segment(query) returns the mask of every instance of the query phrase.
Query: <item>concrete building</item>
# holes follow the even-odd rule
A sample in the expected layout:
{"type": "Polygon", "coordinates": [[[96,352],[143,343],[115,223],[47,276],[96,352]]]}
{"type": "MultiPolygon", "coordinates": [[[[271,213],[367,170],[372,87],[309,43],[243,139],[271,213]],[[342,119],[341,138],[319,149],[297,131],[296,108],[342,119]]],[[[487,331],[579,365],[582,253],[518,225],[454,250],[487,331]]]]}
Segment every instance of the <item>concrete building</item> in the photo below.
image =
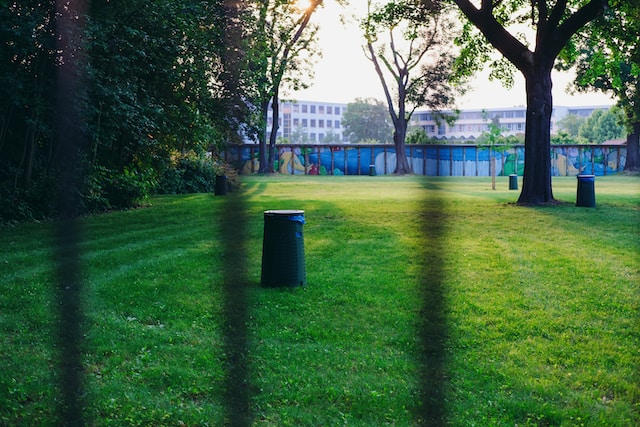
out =
{"type": "MultiPolygon", "coordinates": [[[[307,101],[285,101],[280,103],[280,114],[278,138],[293,144],[312,144],[343,143],[347,142],[342,125],[342,118],[347,104],[307,101]]],[[[473,141],[489,129],[489,125],[496,117],[503,131],[503,135],[511,135],[524,134],[526,121],[526,106],[463,110],[459,112],[457,120],[451,125],[429,110],[419,109],[413,114],[410,127],[421,127],[429,137],[440,139],[444,142],[451,141],[473,141]]],[[[551,132],[556,134],[558,121],[570,114],[587,117],[596,109],[608,109],[610,106],[591,106],[577,107],[555,106],[552,113],[551,132]]],[[[271,109],[269,109],[268,128],[270,130],[272,121],[271,109]]],[[[454,114],[454,111],[445,111],[441,114],[454,114]]]]}
{"type": "MultiPolygon", "coordinates": [[[[280,112],[278,138],[286,139],[290,143],[298,144],[329,143],[339,143],[346,142],[343,135],[342,118],[347,104],[319,102],[313,101],[280,102],[280,112]]],[[[272,110],[269,108],[268,121],[268,129],[271,129],[272,121],[272,110]]]]}
{"type": "MultiPolygon", "coordinates": [[[[511,135],[524,134],[526,125],[526,106],[515,107],[463,110],[458,113],[458,117],[454,124],[448,124],[441,115],[454,115],[453,111],[445,111],[439,115],[427,110],[418,110],[413,114],[410,127],[421,127],[429,137],[443,140],[466,141],[475,140],[483,133],[489,131],[489,125],[496,118],[501,127],[503,135],[511,135]]],[[[551,122],[551,133],[555,134],[557,130],[557,122],[571,114],[586,117],[590,116],[595,109],[609,109],[609,106],[593,106],[575,107],[555,106],[552,113],[551,122]]]]}

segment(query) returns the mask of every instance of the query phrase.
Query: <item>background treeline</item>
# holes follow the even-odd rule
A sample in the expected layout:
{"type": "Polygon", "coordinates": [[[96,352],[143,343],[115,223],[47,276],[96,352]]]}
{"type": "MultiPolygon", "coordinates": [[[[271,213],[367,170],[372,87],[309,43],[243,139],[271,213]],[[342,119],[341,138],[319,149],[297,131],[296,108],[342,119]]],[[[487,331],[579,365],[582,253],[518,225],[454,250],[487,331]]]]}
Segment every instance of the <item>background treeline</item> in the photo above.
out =
{"type": "MultiPolygon", "coordinates": [[[[84,213],[131,207],[150,192],[211,191],[216,173],[223,171],[225,166],[208,155],[210,149],[225,143],[234,135],[243,119],[236,88],[240,80],[224,59],[230,50],[236,50],[227,36],[237,16],[219,1],[167,0],[129,0],[125,1],[93,0],[87,17],[78,17],[83,23],[83,55],[75,55],[85,90],[76,96],[83,119],[84,145],[81,165],[85,179],[78,189],[84,213]]],[[[54,133],[56,74],[60,56],[55,45],[55,1],[28,0],[13,2],[0,0],[0,161],[0,221],[4,222],[55,217],[59,152],[54,133]]]]}

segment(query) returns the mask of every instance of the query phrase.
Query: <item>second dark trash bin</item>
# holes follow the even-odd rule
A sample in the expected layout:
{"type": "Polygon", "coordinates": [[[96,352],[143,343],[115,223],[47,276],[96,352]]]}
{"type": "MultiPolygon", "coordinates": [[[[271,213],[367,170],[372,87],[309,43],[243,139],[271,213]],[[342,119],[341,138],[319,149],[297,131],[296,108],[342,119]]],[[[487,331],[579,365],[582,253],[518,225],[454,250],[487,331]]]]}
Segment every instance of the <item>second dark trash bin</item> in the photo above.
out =
{"type": "Polygon", "coordinates": [[[518,190],[518,175],[516,174],[513,174],[509,175],[509,190],[518,190]]]}
{"type": "Polygon", "coordinates": [[[306,273],[304,255],[304,245],[303,226],[305,222],[303,210],[269,210],[264,212],[264,227],[261,284],[265,287],[279,287],[284,286],[293,287],[306,285],[306,273]]]}
{"type": "Polygon", "coordinates": [[[214,194],[217,195],[227,195],[228,189],[227,176],[225,175],[217,175],[215,181],[214,190],[214,194]]]}

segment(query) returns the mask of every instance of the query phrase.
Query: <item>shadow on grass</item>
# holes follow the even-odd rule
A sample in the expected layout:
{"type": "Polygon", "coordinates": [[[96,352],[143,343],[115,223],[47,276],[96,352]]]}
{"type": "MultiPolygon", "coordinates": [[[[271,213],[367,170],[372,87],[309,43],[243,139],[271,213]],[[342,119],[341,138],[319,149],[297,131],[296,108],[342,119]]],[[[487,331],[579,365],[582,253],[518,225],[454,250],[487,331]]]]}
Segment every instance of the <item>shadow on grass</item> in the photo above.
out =
{"type": "Polygon", "coordinates": [[[247,331],[248,311],[249,305],[247,301],[248,287],[246,233],[247,214],[243,196],[236,194],[232,194],[223,198],[224,205],[221,209],[221,214],[217,222],[218,230],[224,246],[221,252],[223,269],[223,290],[224,302],[222,324],[225,360],[224,401],[226,413],[225,419],[227,425],[236,426],[249,426],[252,422],[250,407],[250,379],[247,331]]]}
{"type": "MultiPolygon", "coordinates": [[[[445,393],[447,386],[446,345],[448,338],[448,321],[446,316],[445,297],[446,293],[443,266],[445,259],[445,242],[444,229],[446,218],[443,203],[437,191],[428,191],[429,196],[422,203],[421,222],[420,226],[423,233],[423,250],[421,254],[423,264],[422,281],[420,285],[422,303],[419,334],[421,342],[420,378],[421,404],[419,408],[418,421],[419,425],[430,426],[443,426],[447,424],[447,411],[445,393]]],[[[441,190],[434,182],[426,182],[425,187],[430,190],[441,190]]]]}
{"type": "Polygon", "coordinates": [[[83,349],[83,323],[84,311],[81,303],[83,287],[79,249],[81,228],[77,219],[80,203],[77,189],[82,181],[81,158],[87,142],[82,127],[82,114],[76,106],[78,94],[82,92],[80,74],[77,64],[78,56],[72,61],[68,56],[78,48],[83,30],[83,20],[74,18],[86,14],[86,6],[85,1],[79,0],[69,5],[64,5],[60,2],[55,2],[58,15],[56,21],[56,47],[61,54],[60,66],[57,68],[55,102],[55,136],[58,148],[57,160],[60,173],[60,185],[58,195],[59,220],[55,228],[56,244],[54,252],[57,263],[56,313],[58,350],[57,357],[57,377],[60,396],[58,400],[58,424],[68,426],[85,426],[84,405],[84,375],[82,359],[83,349]]]}

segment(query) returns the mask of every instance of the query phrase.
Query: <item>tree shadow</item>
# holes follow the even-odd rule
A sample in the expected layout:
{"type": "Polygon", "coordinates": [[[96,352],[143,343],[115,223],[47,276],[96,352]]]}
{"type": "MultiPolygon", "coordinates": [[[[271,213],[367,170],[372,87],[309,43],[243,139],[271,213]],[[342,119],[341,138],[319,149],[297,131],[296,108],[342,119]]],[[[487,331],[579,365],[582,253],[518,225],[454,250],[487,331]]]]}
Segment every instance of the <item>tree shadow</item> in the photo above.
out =
{"type": "Polygon", "coordinates": [[[223,243],[220,254],[223,260],[223,282],[222,286],[224,302],[222,321],[222,331],[224,344],[225,366],[224,391],[225,423],[232,426],[249,426],[252,422],[250,407],[251,396],[247,321],[249,317],[248,293],[249,283],[247,271],[247,211],[242,194],[235,193],[223,198],[224,205],[220,210],[221,214],[217,222],[218,232],[223,243]]]}
{"type": "Polygon", "coordinates": [[[424,182],[425,189],[430,190],[422,203],[422,210],[420,214],[420,226],[423,233],[423,248],[421,253],[423,269],[420,286],[421,298],[420,328],[418,332],[421,344],[421,356],[419,361],[421,402],[417,420],[420,425],[431,426],[442,426],[447,424],[446,390],[448,384],[446,360],[446,348],[449,335],[446,303],[445,273],[443,267],[446,255],[446,249],[444,232],[447,219],[443,202],[438,194],[439,186],[432,182],[424,182]]]}

